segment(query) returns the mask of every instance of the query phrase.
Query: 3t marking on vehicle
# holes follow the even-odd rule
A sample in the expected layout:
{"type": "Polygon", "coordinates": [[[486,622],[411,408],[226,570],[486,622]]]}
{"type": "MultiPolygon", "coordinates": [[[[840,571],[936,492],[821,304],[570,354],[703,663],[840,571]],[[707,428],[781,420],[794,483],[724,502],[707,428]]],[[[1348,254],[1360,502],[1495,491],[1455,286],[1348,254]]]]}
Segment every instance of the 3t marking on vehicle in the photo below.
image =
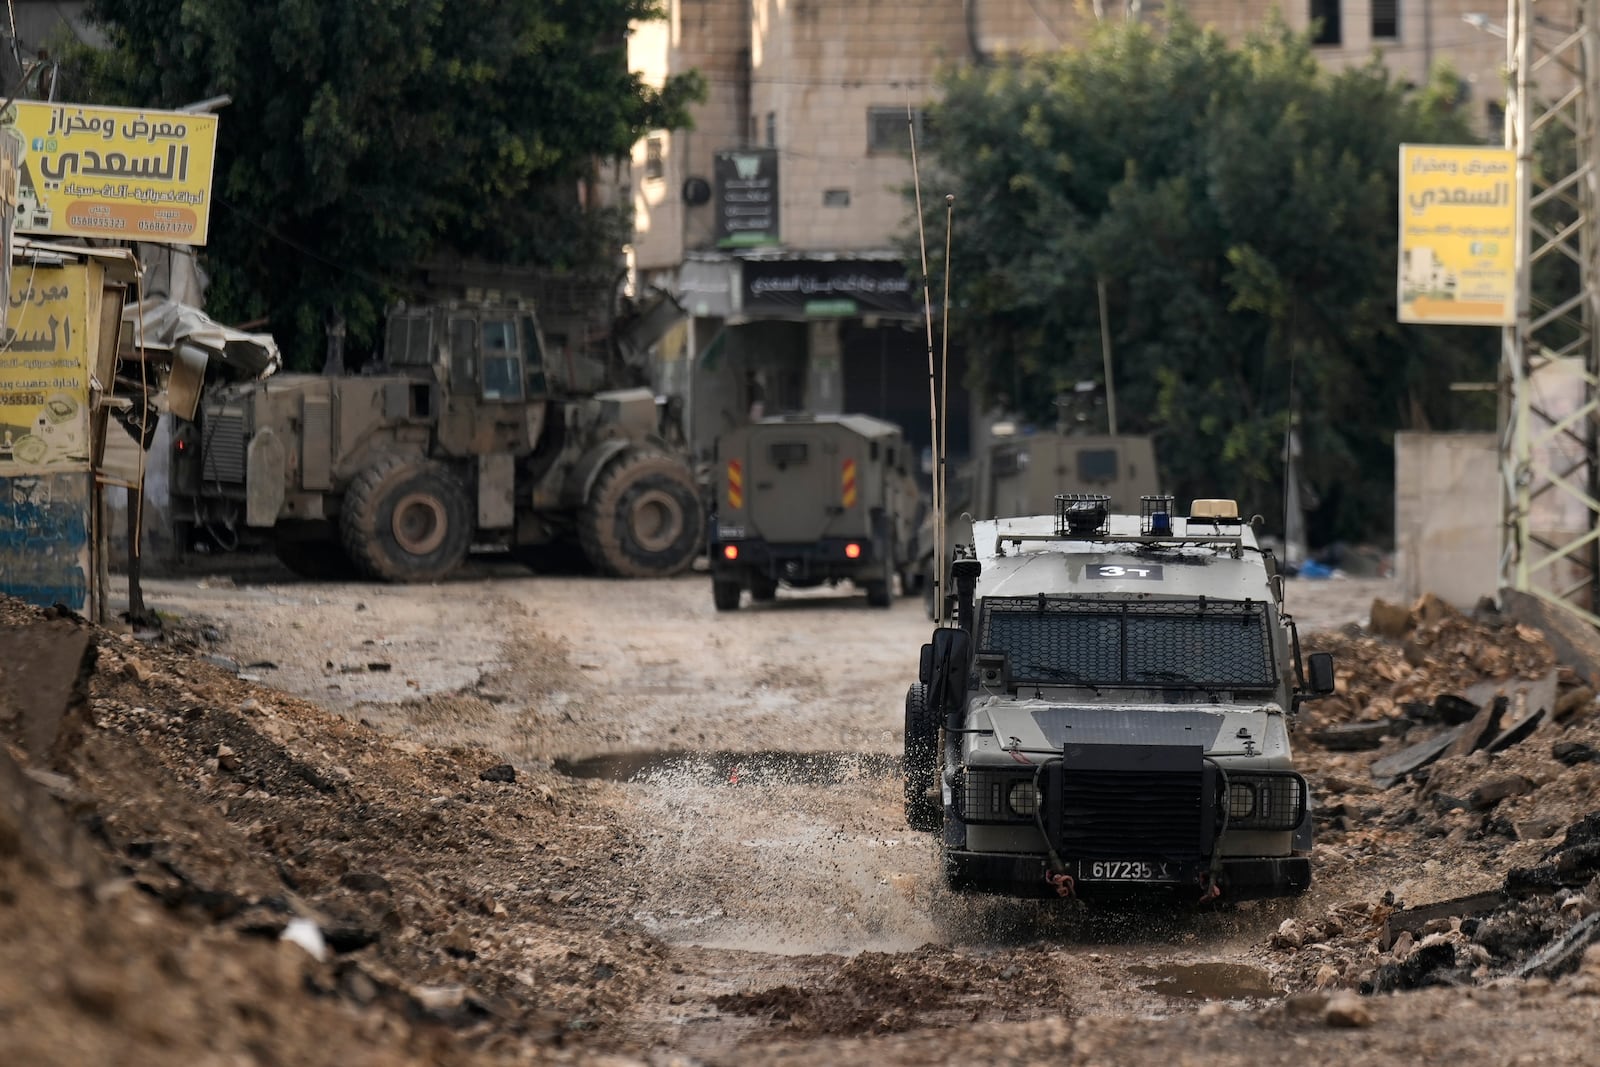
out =
{"type": "Polygon", "coordinates": [[[1085,579],[1125,579],[1163,581],[1163,567],[1159,565],[1134,566],[1107,564],[1087,564],[1085,571],[1085,579]]]}

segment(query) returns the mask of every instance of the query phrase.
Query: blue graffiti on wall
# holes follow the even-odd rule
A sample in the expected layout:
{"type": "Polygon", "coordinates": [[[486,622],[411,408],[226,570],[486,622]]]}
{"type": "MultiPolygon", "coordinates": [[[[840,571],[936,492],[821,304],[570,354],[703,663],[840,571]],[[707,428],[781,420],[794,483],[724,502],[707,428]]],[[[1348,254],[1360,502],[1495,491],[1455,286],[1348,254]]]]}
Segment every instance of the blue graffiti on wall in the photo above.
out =
{"type": "Polygon", "coordinates": [[[89,538],[89,474],[73,473],[0,477],[0,591],[34,604],[49,606],[59,603],[79,612],[87,608],[88,584],[85,568],[89,538]]]}

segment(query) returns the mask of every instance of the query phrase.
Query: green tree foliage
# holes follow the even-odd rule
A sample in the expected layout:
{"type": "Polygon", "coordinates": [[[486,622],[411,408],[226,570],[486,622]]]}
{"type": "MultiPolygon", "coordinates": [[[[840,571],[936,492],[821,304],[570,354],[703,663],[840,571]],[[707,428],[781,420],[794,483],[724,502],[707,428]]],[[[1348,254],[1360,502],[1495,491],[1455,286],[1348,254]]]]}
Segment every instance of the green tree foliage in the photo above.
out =
{"type": "MultiPolygon", "coordinates": [[[[1403,142],[1472,143],[1477,140],[1455,109],[1457,79],[1443,71],[1424,92],[1409,91],[1377,63],[1335,74],[1317,65],[1307,41],[1278,23],[1234,46],[1179,14],[1163,31],[1136,24],[1105,24],[1082,49],[951,71],[933,121],[939,133],[926,190],[957,194],[951,336],[968,350],[976,386],[986,398],[1047,425],[1054,421],[1053,400],[1077,381],[1103,378],[1096,279],[1107,285],[1120,432],[1154,432],[1167,486],[1179,496],[1237,495],[1248,509],[1281,516],[1284,440],[1293,394],[1300,413],[1306,477],[1321,499],[1313,518],[1313,542],[1386,536],[1392,528],[1393,433],[1448,423],[1456,409],[1449,382],[1493,378],[1499,335],[1489,328],[1407,327],[1396,323],[1398,146],[1403,142]]],[[[942,232],[944,205],[938,196],[926,215],[929,233],[942,232]]]]}
{"type": "Polygon", "coordinates": [[[579,190],[598,159],[621,157],[646,130],[687,125],[687,105],[704,93],[698,75],[679,76],[657,90],[626,69],[625,38],[630,21],[660,17],[657,0],[94,0],[90,15],[108,34],[111,49],[72,56],[65,93],[76,102],[171,108],[227,93],[233,100],[220,114],[213,211],[206,260],[214,279],[208,309],[224,321],[265,320],[292,361],[303,367],[320,363],[324,317],[336,310],[347,319],[353,352],[373,340],[395,281],[417,262],[452,253],[490,261],[581,273],[615,262],[627,219],[583,205],[579,190]]]}

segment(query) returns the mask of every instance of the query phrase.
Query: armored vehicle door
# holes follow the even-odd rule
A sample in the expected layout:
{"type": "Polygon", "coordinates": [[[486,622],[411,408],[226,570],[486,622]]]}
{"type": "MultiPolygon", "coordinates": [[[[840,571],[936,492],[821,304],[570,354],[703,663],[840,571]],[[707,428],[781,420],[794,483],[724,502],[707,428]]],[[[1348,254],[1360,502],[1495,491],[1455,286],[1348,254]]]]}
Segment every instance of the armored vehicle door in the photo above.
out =
{"type": "Polygon", "coordinates": [[[812,543],[825,536],[836,515],[841,511],[840,451],[835,437],[812,426],[779,426],[749,434],[748,468],[755,477],[749,479],[747,508],[754,531],[770,543],[812,543]]]}
{"type": "Polygon", "coordinates": [[[446,384],[443,411],[438,430],[439,448],[451,455],[479,455],[527,452],[537,436],[544,403],[529,398],[528,354],[537,358],[536,331],[525,337],[516,311],[447,311],[444,331],[446,384]]]}
{"type": "Polygon", "coordinates": [[[1071,487],[1071,491],[1103,493],[1110,497],[1109,507],[1113,513],[1139,513],[1140,496],[1159,492],[1153,453],[1149,438],[1120,435],[1087,437],[1059,436],[1055,439],[1054,485],[1071,487]]]}

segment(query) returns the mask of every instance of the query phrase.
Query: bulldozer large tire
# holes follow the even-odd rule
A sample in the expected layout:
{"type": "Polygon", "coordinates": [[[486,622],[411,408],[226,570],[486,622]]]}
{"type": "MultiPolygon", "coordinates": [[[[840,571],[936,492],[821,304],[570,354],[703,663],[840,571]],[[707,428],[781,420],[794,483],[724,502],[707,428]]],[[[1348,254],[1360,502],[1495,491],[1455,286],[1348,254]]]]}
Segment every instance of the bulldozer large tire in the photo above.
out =
{"type": "Polygon", "coordinates": [[[704,549],[704,515],[691,470],[681,461],[655,451],[627,451],[607,466],[597,480],[579,519],[579,532],[582,549],[602,572],[624,577],[665,577],[686,571],[704,549]]]}
{"type": "Polygon", "coordinates": [[[438,580],[456,569],[466,557],[473,537],[471,506],[466,491],[445,466],[410,455],[385,456],[355,477],[345,495],[340,524],[341,539],[346,552],[361,569],[373,577],[394,582],[418,582],[438,580]]]}

